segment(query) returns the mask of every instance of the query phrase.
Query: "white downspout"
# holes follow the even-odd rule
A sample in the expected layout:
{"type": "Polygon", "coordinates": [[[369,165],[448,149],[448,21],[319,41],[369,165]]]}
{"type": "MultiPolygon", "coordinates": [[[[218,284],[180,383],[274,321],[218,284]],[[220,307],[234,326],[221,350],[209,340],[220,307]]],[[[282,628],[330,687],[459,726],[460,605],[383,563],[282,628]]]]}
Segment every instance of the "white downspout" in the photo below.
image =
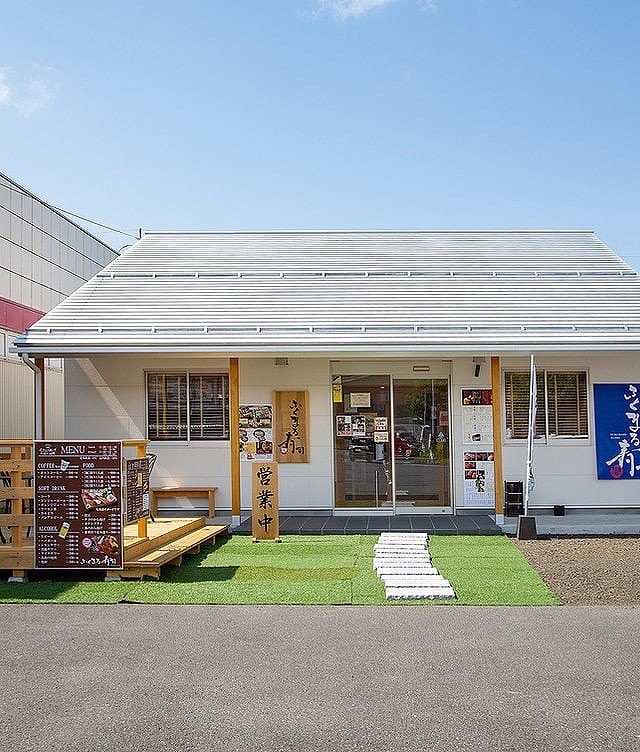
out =
{"type": "Polygon", "coordinates": [[[28,366],[33,371],[35,376],[34,395],[34,418],[35,422],[34,429],[34,438],[38,440],[42,439],[42,381],[43,375],[41,369],[30,359],[28,354],[22,352],[21,357],[24,364],[28,366]]]}

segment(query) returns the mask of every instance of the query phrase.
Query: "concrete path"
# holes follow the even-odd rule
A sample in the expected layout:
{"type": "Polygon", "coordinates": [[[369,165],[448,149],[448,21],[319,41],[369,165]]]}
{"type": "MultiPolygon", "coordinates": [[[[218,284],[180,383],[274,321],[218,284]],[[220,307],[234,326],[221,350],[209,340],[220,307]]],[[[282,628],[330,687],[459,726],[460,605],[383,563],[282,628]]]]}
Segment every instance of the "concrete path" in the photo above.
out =
{"type": "Polygon", "coordinates": [[[392,751],[485,752],[628,751],[640,749],[640,607],[479,608],[450,606],[326,607],[120,606],[3,606],[0,610],[0,669],[2,716],[0,749],[13,752],[87,750],[94,752],[209,752],[392,751]]]}
{"type": "MultiPolygon", "coordinates": [[[[557,517],[550,514],[535,514],[538,535],[612,535],[635,536],[640,535],[640,512],[634,511],[615,513],[579,513],[569,510],[566,515],[557,517]]],[[[517,527],[517,518],[506,518],[501,530],[508,534],[515,534],[517,527]]]]}

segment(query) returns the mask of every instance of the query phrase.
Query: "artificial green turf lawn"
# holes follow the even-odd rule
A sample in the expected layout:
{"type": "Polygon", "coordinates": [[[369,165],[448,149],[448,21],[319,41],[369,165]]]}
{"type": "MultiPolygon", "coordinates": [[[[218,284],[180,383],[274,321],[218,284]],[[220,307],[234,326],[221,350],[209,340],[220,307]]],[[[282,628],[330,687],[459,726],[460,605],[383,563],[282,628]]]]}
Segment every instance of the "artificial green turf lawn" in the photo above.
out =
{"type": "MultiPolygon", "coordinates": [[[[181,567],[164,567],[162,581],[124,582],[37,582],[24,584],[0,583],[0,602],[110,603],[124,601],[135,603],[234,604],[291,604],[312,605],[349,604],[366,605],[387,604],[383,587],[372,568],[373,548],[378,539],[376,535],[339,535],[335,536],[283,536],[283,543],[265,542],[254,544],[249,536],[234,536],[217,540],[215,547],[207,547],[197,556],[185,558],[181,567]]],[[[451,583],[457,595],[456,605],[554,605],[561,602],[546,586],[513,544],[504,536],[434,536],[430,536],[430,548],[434,564],[451,583]]],[[[431,605],[433,601],[395,601],[390,604],[431,605]]]]}
{"type": "Polygon", "coordinates": [[[131,587],[131,583],[123,582],[37,582],[23,583],[0,583],[0,603],[53,603],[98,604],[106,604],[117,603],[123,600],[127,592],[131,587]]]}

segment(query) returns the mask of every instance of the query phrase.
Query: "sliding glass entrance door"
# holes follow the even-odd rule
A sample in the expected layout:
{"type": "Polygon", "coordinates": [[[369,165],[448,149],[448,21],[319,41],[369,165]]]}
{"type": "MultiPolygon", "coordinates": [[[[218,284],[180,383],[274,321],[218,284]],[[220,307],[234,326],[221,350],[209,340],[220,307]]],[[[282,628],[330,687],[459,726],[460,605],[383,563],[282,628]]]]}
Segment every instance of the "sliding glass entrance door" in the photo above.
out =
{"type": "Polygon", "coordinates": [[[395,507],[396,513],[439,512],[451,512],[450,479],[449,399],[448,379],[393,379],[393,408],[395,507]]]}
{"type": "Polygon", "coordinates": [[[391,456],[389,446],[391,411],[390,378],[386,376],[340,376],[334,378],[333,395],[333,419],[335,470],[335,506],[339,509],[362,509],[391,510],[393,505],[391,456]]]}

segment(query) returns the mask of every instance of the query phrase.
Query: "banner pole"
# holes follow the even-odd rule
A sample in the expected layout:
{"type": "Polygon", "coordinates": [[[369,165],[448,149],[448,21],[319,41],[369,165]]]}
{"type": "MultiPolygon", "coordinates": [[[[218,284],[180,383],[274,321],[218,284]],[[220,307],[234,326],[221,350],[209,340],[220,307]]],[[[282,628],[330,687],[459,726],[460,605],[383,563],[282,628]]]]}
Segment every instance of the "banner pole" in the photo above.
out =
{"type": "Polygon", "coordinates": [[[532,462],[535,431],[535,424],[537,408],[537,393],[536,370],[533,352],[530,356],[530,381],[529,404],[528,427],[526,467],[524,489],[524,515],[528,517],[529,495],[535,484],[532,462]]]}

